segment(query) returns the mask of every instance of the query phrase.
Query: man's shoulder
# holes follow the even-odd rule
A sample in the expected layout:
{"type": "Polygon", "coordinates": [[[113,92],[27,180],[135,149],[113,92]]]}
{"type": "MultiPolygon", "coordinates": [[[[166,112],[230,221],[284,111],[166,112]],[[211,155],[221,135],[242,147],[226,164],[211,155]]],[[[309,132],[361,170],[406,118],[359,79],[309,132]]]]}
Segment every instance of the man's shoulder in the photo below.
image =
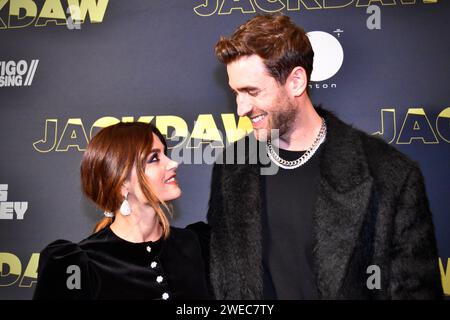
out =
{"type": "Polygon", "coordinates": [[[382,139],[380,136],[375,135],[371,135],[359,129],[351,127],[351,129],[360,140],[361,144],[371,175],[377,179],[387,181],[394,183],[402,183],[412,171],[421,172],[420,167],[418,163],[402,152],[382,139]]]}
{"type": "Polygon", "coordinates": [[[393,146],[389,144],[380,137],[378,136],[370,135],[364,132],[360,131],[361,139],[363,143],[361,144],[364,146],[365,152],[370,162],[372,162],[374,166],[378,165],[383,166],[394,166],[402,168],[409,171],[413,168],[417,168],[418,164],[405,154],[393,146]]]}
{"type": "Polygon", "coordinates": [[[328,110],[320,109],[321,111],[325,113],[327,117],[337,128],[334,132],[340,136],[344,136],[348,139],[359,139],[358,143],[354,143],[354,141],[350,141],[350,144],[354,146],[360,146],[365,154],[368,161],[373,163],[373,165],[378,165],[382,166],[391,164],[391,165],[407,167],[410,168],[418,165],[406,155],[385,141],[379,136],[375,135],[371,135],[356,127],[345,122],[328,110]]]}
{"type": "Polygon", "coordinates": [[[350,148],[357,148],[356,152],[352,151],[351,153],[360,155],[359,159],[363,159],[367,164],[371,174],[376,177],[389,179],[389,175],[399,178],[401,180],[412,170],[420,170],[419,165],[405,154],[385,141],[379,136],[369,134],[343,121],[333,114],[325,110],[321,110],[326,113],[326,115],[334,127],[332,133],[338,137],[333,137],[333,143],[340,145],[338,148],[343,152],[347,151],[350,152],[350,148]]]}

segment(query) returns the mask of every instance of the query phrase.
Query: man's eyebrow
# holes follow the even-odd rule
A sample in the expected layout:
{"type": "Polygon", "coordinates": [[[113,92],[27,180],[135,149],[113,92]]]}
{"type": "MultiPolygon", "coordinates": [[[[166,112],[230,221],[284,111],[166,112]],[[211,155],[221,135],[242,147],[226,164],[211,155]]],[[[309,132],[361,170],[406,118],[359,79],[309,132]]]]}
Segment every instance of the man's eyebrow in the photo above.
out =
{"type": "Polygon", "coordinates": [[[230,89],[234,92],[238,91],[241,92],[245,92],[257,90],[260,90],[260,88],[251,86],[243,86],[245,87],[241,87],[234,89],[230,87],[230,89]]]}

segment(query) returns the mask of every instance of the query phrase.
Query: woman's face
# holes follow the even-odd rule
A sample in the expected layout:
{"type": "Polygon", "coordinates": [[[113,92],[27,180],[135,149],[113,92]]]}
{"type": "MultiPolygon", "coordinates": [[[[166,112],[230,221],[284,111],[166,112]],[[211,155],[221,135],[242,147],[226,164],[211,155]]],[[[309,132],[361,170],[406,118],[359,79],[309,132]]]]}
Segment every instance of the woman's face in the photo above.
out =
{"type": "MultiPolygon", "coordinates": [[[[168,201],[176,199],[181,195],[181,190],[178,185],[176,178],[176,170],[178,166],[177,162],[173,161],[164,154],[164,146],[158,137],[153,133],[153,143],[152,150],[147,158],[145,166],[145,175],[155,194],[161,201],[168,201]]],[[[129,193],[128,198],[130,201],[130,196],[137,199],[141,203],[146,203],[148,202],[143,194],[139,185],[136,169],[133,168],[129,183],[129,193]]]]}

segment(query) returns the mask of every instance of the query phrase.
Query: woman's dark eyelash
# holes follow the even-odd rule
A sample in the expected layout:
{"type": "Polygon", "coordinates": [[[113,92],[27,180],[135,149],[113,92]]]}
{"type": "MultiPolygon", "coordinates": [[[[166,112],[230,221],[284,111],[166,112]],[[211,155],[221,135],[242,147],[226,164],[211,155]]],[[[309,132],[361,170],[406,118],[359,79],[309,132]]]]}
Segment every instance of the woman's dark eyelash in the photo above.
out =
{"type": "Polygon", "coordinates": [[[158,158],[158,156],[159,155],[155,154],[151,156],[148,162],[151,162],[156,159],[156,160],[160,160],[158,158]]]}

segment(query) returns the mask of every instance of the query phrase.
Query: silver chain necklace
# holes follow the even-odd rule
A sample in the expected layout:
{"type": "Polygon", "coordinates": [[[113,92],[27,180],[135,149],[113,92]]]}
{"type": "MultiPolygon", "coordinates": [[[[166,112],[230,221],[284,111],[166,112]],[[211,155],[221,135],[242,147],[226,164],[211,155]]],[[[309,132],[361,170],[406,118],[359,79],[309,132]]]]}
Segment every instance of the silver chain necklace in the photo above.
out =
{"type": "Polygon", "coordinates": [[[266,146],[266,150],[269,157],[275,164],[282,168],[287,169],[294,169],[299,167],[307,162],[315,153],[319,147],[325,140],[327,132],[327,128],[325,120],[322,117],[322,124],[319,133],[311,147],[307,149],[303,155],[299,158],[295,160],[290,161],[283,159],[277,154],[273,148],[270,137],[268,137],[266,146]]]}

